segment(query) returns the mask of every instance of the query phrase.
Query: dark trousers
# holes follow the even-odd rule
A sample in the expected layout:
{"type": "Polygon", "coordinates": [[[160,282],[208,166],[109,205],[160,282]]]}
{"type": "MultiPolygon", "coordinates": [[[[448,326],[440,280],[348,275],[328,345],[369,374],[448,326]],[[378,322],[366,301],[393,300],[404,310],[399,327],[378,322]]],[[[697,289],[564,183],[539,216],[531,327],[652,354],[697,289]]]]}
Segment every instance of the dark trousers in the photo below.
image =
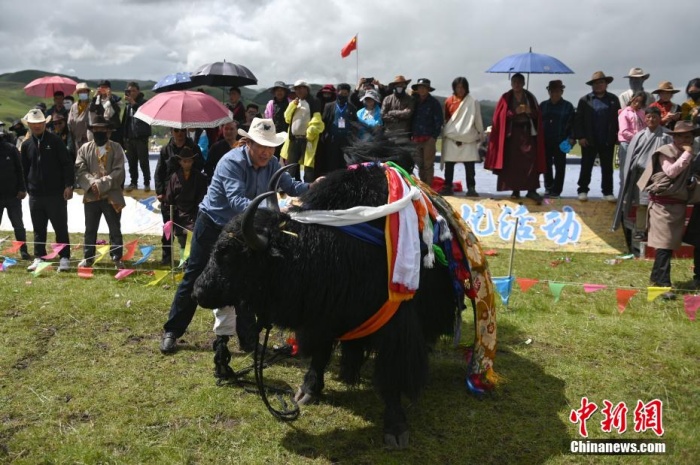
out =
{"type": "Polygon", "coordinates": [[[600,158],[601,177],[601,189],[603,195],[613,195],[613,160],[615,147],[614,145],[598,147],[589,146],[582,148],[581,170],[578,182],[578,193],[589,193],[589,186],[591,179],[591,175],[596,155],[600,158]]]}
{"type": "MultiPolygon", "coordinates": [[[[546,146],[545,150],[546,158],[546,170],[544,176],[545,184],[545,188],[551,195],[560,195],[563,189],[566,166],[566,154],[561,151],[558,146],[554,145],[555,146],[546,146]]],[[[590,181],[590,172],[588,176],[590,181]]]]}
{"type": "MultiPolygon", "coordinates": [[[[162,251],[162,257],[164,261],[167,260],[169,261],[171,256],[171,244],[170,239],[166,239],[165,233],[163,233],[161,237],[162,251]]],[[[170,220],[170,211],[169,206],[166,206],[161,209],[161,213],[163,221],[164,226],[170,220]]]]}
{"type": "MultiPolygon", "coordinates": [[[[287,164],[298,163],[303,163],[305,155],[307,143],[307,139],[304,137],[289,136],[291,137],[287,154],[287,164]]],[[[294,168],[289,170],[289,174],[295,179],[301,181],[299,166],[294,168]]]]}
{"type": "Polygon", "coordinates": [[[650,277],[650,281],[655,284],[662,287],[671,286],[671,261],[673,250],[667,249],[656,249],[655,259],[650,277]]]}
{"type": "MultiPolygon", "coordinates": [[[[47,228],[50,221],[55,233],[56,242],[69,245],[70,241],[68,230],[67,207],[67,202],[61,193],[57,195],[41,196],[29,195],[29,206],[34,232],[34,254],[37,259],[46,255],[47,228]]],[[[66,246],[59,253],[60,258],[70,258],[70,247],[66,246]]]]}
{"type": "MultiPolygon", "coordinates": [[[[469,189],[475,188],[475,162],[464,162],[465,170],[465,175],[467,187],[469,189]]],[[[445,162],[445,169],[444,173],[445,179],[445,185],[451,186],[453,182],[454,176],[454,171],[456,162],[445,162]]]]}
{"type": "Polygon", "coordinates": [[[144,186],[149,185],[151,178],[148,148],[148,138],[136,138],[134,139],[129,139],[127,143],[127,148],[126,155],[129,167],[129,172],[132,185],[138,185],[138,167],[140,166],[143,173],[144,182],[144,186]]]}
{"type": "Polygon", "coordinates": [[[117,212],[112,205],[109,204],[108,200],[104,199],[99,201],[89,202],[84,204],[85,225],[84,246],[84,258],[88,260],[93,260],[95,256],[96,243],[98,230],[101,218],[103,214],[109,230],[110,246],[110,255],[113,260],[120,260],[123,254],[123,241],[120,224],[121,212],[117,212]]]}
{"type": "Polygon", "coordinates": [[[195,223],[190,250],[190,254],[183,278],[178,287],[171,306],[168,320],[164,326],[164,331],[173,333],[178,337],[182,336],[191,322],[198,303],[192,298],[192,294],[195,282],[206,266],[215,243],[222,229],[204,213],[200,212],[195,223]]]}
{"type": "Polygon", "coordinates": [[[22,206],[21,201],[16,196],[8,197],[0,196],[0,223],[5,209],[6,209],[12,226],[14,230],[15,239],[18,241],[25,242],[20,248],[21,255],[26,255],[28,251],[26,243],[26,231],[23,223],[22,206]]]}

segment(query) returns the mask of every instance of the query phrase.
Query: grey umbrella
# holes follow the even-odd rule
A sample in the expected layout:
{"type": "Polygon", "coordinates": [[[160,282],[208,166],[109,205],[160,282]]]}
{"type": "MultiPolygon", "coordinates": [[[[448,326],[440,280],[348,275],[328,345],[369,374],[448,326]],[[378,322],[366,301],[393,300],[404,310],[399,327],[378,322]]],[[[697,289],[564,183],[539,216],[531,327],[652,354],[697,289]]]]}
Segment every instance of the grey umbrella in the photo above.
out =
{"type": "Polygon", "coordinates": [[[204,85],[216,87],[237,87],[257,84],[257,79],[249,69],[244,66],[224,61],[222,62],[216,62],[203,65],[193,71],[190,78],[192,82],[197,86],[204,85]]]}

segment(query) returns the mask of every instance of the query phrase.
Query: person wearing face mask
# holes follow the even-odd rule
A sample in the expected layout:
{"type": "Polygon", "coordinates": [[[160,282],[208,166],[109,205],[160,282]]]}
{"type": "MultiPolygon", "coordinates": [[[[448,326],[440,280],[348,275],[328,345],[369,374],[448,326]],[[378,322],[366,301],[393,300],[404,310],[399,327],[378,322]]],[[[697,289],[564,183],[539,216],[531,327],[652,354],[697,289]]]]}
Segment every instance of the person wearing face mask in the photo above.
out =
{"type": "Polygon", "coordinates": [[[78,100],[72,105],[68,115],[68,128],[72,136],[72,139],[75,145],[75,153],[77,153],[78,149],[89,140],[88,134],[89,112],[89,101],[90,89],[86,82],[77,84],[75,91],[78,100]]]}
{"type": "Polygon", "coordinates": [[[381,107],[381,115],[385,128],[385,135],[390,139],[397,143],[406,143],[410,141],[411,133],[411,123],[415,105],[415,101],[407,94],[406,89],[411,80],[406,78],[402,75],[398,75],[388,86],[392,93],[383,100],[381,107]]]}
{"type": "Polygon", "coordinates": [[[643,83],[649,78],[650,74],[644,72],[642,68],[635,67],[630,69],[628,75],[624,76],[624,78],[628,78],[629,82],[629,89],[620,94],[619,97],[620,108],[623,109],[629,105],[633,95],[638,92],[644,92],[646,95],[646,103],[647,105],[654,101],[653,96],[644,90],[643,83]]]}
{"type": "Polygon", "coordinates": [[[111,124],[99,115],[90,124],[93,140],[83,145],[78,152],[75,167],[77,182],[84,191],[83,203],[85,220],[84,251],[84,259],[79,263],[78,267],[92,267],[95,259],[95,247],[98,228],[103,215],[108,226],[110,242],[110,256],[117,269],[123,269],[124,265],[121,259],[123,254],[123,241],[120,222],[122,210],[126,205],[122,190],[122,186],[125,180],[125,154],[120,144],[109,140],[112,130],[111,124]]]}
{"type": "Polygon", "coordinates": [[[694,124],[698,124],[700,117],[698,119],[700,99],[700,78],[694,78],[689,81],[686,87],[686,93],[689,99],[681,105],[681,120],[686,121],[692,121],[694,124]]]}
{"type": "Polygon", "coordinates": [[[30,133],[22,145],[20,150],[27,191],[29,195],[29,208],[34,234],[34,261],[26,270],[34,272],[46,256],[47,230],[50,221],[55,233],[55,243],[66,244],[59,252],[60,259],[57,271],[68,271],[70,267],[70,248],[69,243],[67,201],[73,197],[74,173],[74,166],[66,148],[60,138],[46,129],[46,124],[50,119],[45,117],[39,109],[33,108],[25,116],[22,121],[29,127],[30,133]]]}
{"type": "Polygon", "coordinates": [[[114,129],[111,136],[113,141],[122,144],[122,132],[120,114],[121,116],[121,97],[112,93],[110,80],[101,80],[98,85],[95,96],[91,100],[89,109],[91,122],[99,115],[111,123],[114,129]]]}
{"type": "Polygon", "coordinates": [[[349,100],[351,86],[346,83],[340,83],[337,88],[337,99],[326,104],[323,111],[324,131],[321,136],[316,156],[316,176],[322,176],[331,171],[344,168],[345,162],[343,155],[343,149],[348,145],[357,128],[357,109],[349,100]]]}

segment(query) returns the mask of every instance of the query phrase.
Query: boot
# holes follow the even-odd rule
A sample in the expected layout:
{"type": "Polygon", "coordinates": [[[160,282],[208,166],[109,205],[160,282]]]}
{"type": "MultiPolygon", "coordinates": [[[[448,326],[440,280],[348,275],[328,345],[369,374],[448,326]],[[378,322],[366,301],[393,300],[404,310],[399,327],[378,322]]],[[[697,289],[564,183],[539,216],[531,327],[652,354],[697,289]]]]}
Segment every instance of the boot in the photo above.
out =
{"type": "Polygon", "coordinates": [[[473,187],[468,187],[468,189],[466,193],[466,197],[473,197],[478,198],[479,196],[479,195],[475,189],[475,187],[471,186],[473,187]]]}
{"type": "Polygon", "coordinates": [[[231,354],[227,346],[229,340],[229,336],[217,336],[217,337],[213,344],[215,369],[214,374],[215,378],[225,380],[235,378],[235,374],[229,364],[231,359],[231,354]]]}
{"type": "Polygon", "coordinates": [[[452,184],[445,183],[438,193],[442,196],[450,196],[454,194],[452,184]]]}

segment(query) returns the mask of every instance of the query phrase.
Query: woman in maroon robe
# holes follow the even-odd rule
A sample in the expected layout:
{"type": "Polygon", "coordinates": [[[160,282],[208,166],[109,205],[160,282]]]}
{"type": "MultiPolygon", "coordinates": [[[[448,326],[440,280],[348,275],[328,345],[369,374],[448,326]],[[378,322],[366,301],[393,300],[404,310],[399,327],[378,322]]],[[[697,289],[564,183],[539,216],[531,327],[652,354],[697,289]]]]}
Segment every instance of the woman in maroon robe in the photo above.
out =
{"type": "Polygon", "coordinates": [[[540,109],[535,96],[524,88],[525,80],[523,74],[517,73],[511,77],[511,90],[502,95],[498,103],[494,114],[485,167],[498,175],[497,191],[511,190],[513,199],[520,199],[520,190],[527,190],[526,196],[540,204],[543,198],[535,191],[540,187],[539,175],[545,172],[546,165],[545,161],[544,138],[540,109]]]}

